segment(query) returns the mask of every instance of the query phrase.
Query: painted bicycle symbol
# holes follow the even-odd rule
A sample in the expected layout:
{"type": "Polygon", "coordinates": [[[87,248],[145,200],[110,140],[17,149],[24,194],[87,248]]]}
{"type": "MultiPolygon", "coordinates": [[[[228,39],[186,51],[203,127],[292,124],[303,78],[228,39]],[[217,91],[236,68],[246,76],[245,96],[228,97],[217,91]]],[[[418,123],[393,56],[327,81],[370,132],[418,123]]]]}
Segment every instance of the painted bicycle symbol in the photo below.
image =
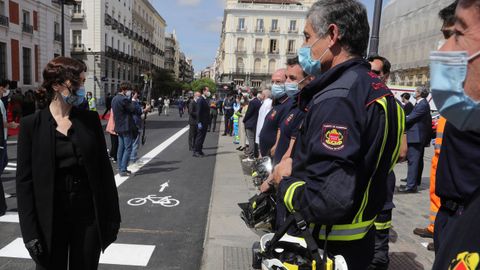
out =
{"type": "Polygon", "coordinates": [[[144,204],[148,201],[149,201],[153,204],[159,204],[165,207],[174,207],[180,204],[180,201],[176,199],[170,197],[173,197],[171,196],[159,196],[154,194],[152,195],[148,195],[147,197],[143,198],[133,198],[127,201],[128,204],[132,206],[139,206],[144,204]]]}

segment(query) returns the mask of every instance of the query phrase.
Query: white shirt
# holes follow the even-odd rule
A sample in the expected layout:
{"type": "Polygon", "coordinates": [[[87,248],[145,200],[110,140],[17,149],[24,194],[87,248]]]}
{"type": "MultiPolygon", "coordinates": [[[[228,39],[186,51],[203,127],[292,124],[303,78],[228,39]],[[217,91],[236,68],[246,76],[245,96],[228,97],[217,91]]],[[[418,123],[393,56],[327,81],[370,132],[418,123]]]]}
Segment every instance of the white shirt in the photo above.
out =
{"type": "Polygon", "coordinates": [[[255,143],[259,144],[259,136],[264,123],[265,118],[270,110],[272,109],[272,99],[270,98],[266,99],[264,99],[260,108],[257,122],[256,130],[255,143]]]}
{"type": "MultiPolygon", "coordinates": [[[[3,122],[3,123],[7,123],[7,114],[3,101],[0,100],[0,110],[2,114],[3,122]]],[[[4,124],[4,136],[5,140],[7,140],[8,130],[7,126],[8,125],[4,124]]]]}

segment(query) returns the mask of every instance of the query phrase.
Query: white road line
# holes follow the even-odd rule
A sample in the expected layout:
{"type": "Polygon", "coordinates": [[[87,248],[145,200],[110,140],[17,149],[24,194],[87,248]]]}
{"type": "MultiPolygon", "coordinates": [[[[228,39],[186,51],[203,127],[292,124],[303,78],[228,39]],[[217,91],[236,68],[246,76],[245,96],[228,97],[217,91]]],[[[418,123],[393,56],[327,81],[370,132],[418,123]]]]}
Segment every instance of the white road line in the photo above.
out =
{"type": "Polygon", "coordinates": [[[1,216],[0,217],[0,222],[18,223],[19,223],[19,219],[18,214],[17,212],[6,212],[5,215],[1,216]]]}
{"type": "Polygon", "coordinates": [[[8,141],[7,139],[7,145],[16,144],[17,144],[17,143],[16,139],[15,141],[8,141]]]}
{"type": "MultiPolygon", "coordinates": [[[[134,173],[141,169],[144,166],[159,154],[163,151],[170,145],[174,142],[186,132],[188,131],[189,127],[190,126],[187,126],[182,129],[169,138],[159,145],[146,154],[141,158],[140,158],[136,164],[136,166],[132,166],[131,169],[132,173],[134,173]]],[[[129,178],[128,176],[124,177],[123,177],[118,174],[116,176],[115,174],[115,179],[117,187],[118,187],[129,178]]]]}
{"type": "Polygon", "coordinates": [[[18,165],[16,163],[10,162],[8,163],[7,164],[7,165],[16,167],[18,165]]]}
{"type": "Polygon", "coordinates": [[[16,171],[16,168],[6,167],[3,169],[6,171],[16,171]]]}
{"type": "MultiPolygon", "coordinates": [[[[182,129],[169,138],[165,141],[156,147],[139,159],[139,164],[131,169],[133,173],[137,172],[139,170],[159,154],[163,151],[170,145],[185,133],[190,128],[187,126],[182,129]]],[[[0,222],[6,222],[17,223],[19,222],[18,213],[14,212],[7,212],[4,216],[0,217],[0,222]]],[[[130,177],[123,177],[118,174],[115,175],[115,179],[117,187],[118,187],[130,177]]],[[[17,169],[6,167],[5,170],[10,171],[14,171],[17,169]]],[[[14,162],[10,164],[15,164],[14,162]]]]}
{"type": "MultiPolygon", "coordinates": [[[[140,266],[146,267],[156,246],[152,245],[121,244],[120,244],[112,244],[106,249],[105,253],[101,254],[100,261],[101,264],[113,264],[117,265],[140,266]]],[[[0,249],[0,257],[18,258],[29,259],[31,258],[24,245],[22,238],[17,238],[6,246],[0,249]]]]}

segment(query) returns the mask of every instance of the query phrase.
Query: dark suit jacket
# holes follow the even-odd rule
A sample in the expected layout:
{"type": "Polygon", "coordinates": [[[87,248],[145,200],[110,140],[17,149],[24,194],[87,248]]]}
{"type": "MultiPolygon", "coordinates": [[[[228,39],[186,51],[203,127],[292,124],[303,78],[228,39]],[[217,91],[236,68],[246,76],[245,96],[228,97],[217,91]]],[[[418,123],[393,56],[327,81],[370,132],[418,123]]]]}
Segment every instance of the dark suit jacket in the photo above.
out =
{"type": "MultiPolygon", "coordinates": [[[[40,239],[45,246],[48,254],[51,250],[52,238],[55,233],[51,231],[54,211],[55,153],[55,121],[47,106],[47,108],[29,116],[22,118],[17,150],[17,157],[16,185],[19,217],[22,235],[25,243],[33,239],[40,239]]],[[[116,239],[121,219],[119,208],[118,195],[113,172],[107,153],[103,130],[97,113],[73,108],[70,114],[73,129],[72,140],[83,158],[88,179],[94,202],[96,220],[100,233],[101,246],[103,250],[116,239]]]]}
{"type": "Polygon", "coordinates": [[[206,129],[206,125],[208,125],[210,118],[210,110],[209,105],[206,99],[202,96],[197,100],[197,123],[200,122],[206,129]]]}
{"type": "Polygon", "coordinates": [[[188,105],[189,117],[189,124],[192,125],[196,125],[197,123],[197,102],[193,101],[195,100],[190,100],[188,105]]]}
{"type": "Polygon", "coordinates": [[[407,143],[419,143],[427,145],[431,137],[431,128],[432,120],[430,112],[430,108],[429,104],[426,99],[422,99],[419,103],[417,103],[410,114],[406,117],[407,139],[407,143]]]}
{"type": "Polygon", "coordinates": [[[257,122],[258,118],[259,110],[262,104],[260,100],[259,101],[256,97],[249,102],[247,111],[245,114],[243,122],[244,122],[246,130],[247,129],[255,129],[256,127],[257,122]]]}
{"type": "Polygon", "coordinates": [[[412,103],[411,102],[407,102],[403,107],[405,114],[405,115],[409,115],[412,111],[414,107],[412,103]]]}

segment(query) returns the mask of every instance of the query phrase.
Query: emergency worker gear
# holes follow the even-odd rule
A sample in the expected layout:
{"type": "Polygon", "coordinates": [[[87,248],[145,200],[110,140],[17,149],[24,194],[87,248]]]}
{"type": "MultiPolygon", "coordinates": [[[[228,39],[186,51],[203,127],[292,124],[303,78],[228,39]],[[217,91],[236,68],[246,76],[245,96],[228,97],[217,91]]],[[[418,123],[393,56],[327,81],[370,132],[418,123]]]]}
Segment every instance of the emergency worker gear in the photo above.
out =
{"type": "Polygon", "coordinates": [[[249,228],[265,232],[271,232],[274,227],[275,221],[275,215],[276,199],[274,194],[268,193],[261,193],[251,197],[247,203],[239,203],[238,205],[242,210],[241,217],[249,228]]]}
{"type": "Polygon", "coordinates": [[[362,258],[351,254],[347,255],[341,254],[350,248],[374,248],[373,226],[376,216],[382,209],[386,200],[387,176],[397,162],[402,134],[404,130],[403,111],[388,88],[379,80],[377,75],[371,72],[369,63],[359,58],[354,58],[332,68],[306,86],[300,93],[299,106],[306,114],[294,147],[292,176],[284,177],[279,186],[279,193],[288,211],[292,213],[299,211],[308,223],[318,240],[341,241],[342,244],[333,249],[333,253],[343,255],[352,269],[366,269],[372,258],[362,258]],[[331,233],[326,237],[327,225],[331,225],[331,233]]]}
{"type": "Polygon", "coordinates": [[[475,101],[465,93],[463,85],[466,78],[468,62],[472,60],[480,55],[480,51],[469,57],[467,51],[451,51],[447,52],[439,51],[435,51],[430,53],[430,67],[432,96],[437,107],[441,115],[457,128],[463,131],[469,130],[474,131],[480,131],[480,106],[479,102],[475,101]]]}
{"type": "Polygon", "coordinates": [[[440,199],[435,193],[436,180],[436,176],[439,154],[440,156],[440,151],[442,144],[443,136],[446,120],[444,117],[440,117],[437,124],[435,143],[434,150],[434,155],[431,162],[430,185],[430,205],[429,224],[427,228],[428,232],[434,233],[434,225],[436,217],[441,205],[440,199]]]}

